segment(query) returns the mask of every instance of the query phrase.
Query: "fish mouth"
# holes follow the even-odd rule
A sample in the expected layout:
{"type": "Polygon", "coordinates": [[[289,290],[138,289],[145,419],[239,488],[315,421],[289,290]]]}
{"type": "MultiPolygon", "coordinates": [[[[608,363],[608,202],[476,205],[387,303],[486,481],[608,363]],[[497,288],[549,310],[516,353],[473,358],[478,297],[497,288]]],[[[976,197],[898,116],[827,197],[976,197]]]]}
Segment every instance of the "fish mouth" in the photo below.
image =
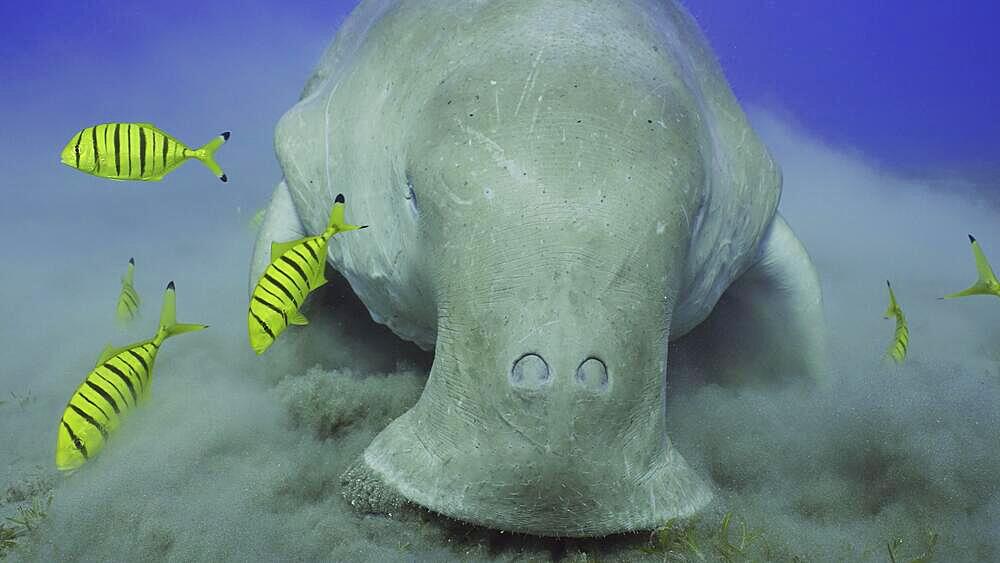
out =
{"type": "Polygon", "coordinates": [[[64,165],[68,166],[72,168],[77,168],[77,162],[76,157],[71,148],[69,151],[65,150],[61,153],[60,158],[60,162],[64,165]]]}

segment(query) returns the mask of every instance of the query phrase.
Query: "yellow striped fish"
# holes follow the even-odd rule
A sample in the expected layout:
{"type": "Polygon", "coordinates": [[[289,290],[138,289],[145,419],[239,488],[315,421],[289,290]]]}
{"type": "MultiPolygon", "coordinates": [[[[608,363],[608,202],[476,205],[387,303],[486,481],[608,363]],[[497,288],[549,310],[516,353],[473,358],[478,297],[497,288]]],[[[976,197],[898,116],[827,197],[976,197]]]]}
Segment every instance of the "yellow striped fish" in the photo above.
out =
{"type": "Polygon", "coordinates": [[[130,258],[127,273],[123,276],[121,290],[117,305],[116,314],[118,321],[123,324],[131,321],[137,316],[140,305],[140,299],[136,291],[133,286],[134,270],[135,265],[134,258],[130,258]]]}
{"type": "Polygon", "coordinates": [[[199,159],[222,181],[226,183],[227,177],[213,158],[214,153],[230,136],[230,132],[224,132],[200,148],[193,150],[150,123],[106,123],[89,127],[77,132],[60,153],[63,164],[93,175],[116,180],[157,181],[190,158],[199,159]]]}
{"type": "Polygon", "coordinates": [[[177,324],[175,318],[175,285],[171,281],[165,290],[159,327],[154,338],[113,350],[110,345],[103,351],[95,367],[74,392],[67,405],[59,424],[55,456],[56,468],[64,471],[76,469],[93,457],[102,449],[109,436],[118,426],[121,418],[131,409],[148,397],[155,358],[160,346],[165,339],[178,334],[201,330],[208,326],[197,324],[177,324]]]}
{"type": "Polygon", "coordinates": [[[978,277],[976,282],[968,288],[962,291],[944,296],[940,299],[946,299],[974,295],[994,295],[1000,297],[1000,284],[987,259],[980,245],[973,235],[969,234],[968,236],[971,243],[976,264],[978,277]]]}
{"type": "Polygon", "coordinates": [[[887,309],[884,314],[884,318],[895,317],[896,323],[895,336],[893,341],[886,354],[898,364],[903,362],[907,353],[909,341],[909,332],[906,320],[902,310],[897,301],[890,283],[887,281],[890,302],[887,309]]]}
{"type": "Polygon", "coordinates": [[[258,355],[263,353],[289,324],[304,325],[309,322],[299,310],[309,293],[326,283],[325,274],[327,243],[332,236],[341,232],[366,228],[367,225],[360,226],[345,224],[344,219],[344,197],[341,193],[336,198],[326,230],[319,235],[283,243],[271,243],[271,261],[251,294],[248,319],[249,343],[258,355]]]}

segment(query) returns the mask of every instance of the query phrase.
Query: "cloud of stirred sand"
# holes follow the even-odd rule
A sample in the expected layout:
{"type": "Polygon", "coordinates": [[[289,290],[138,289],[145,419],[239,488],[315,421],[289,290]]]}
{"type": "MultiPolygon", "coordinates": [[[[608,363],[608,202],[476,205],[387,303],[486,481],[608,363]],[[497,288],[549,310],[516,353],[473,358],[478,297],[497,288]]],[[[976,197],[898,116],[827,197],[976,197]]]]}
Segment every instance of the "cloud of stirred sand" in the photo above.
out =
{"type": "MultiPolygon", "coordinates": [[[[306,312],[313,324],[290,332],[262,358],[254,357],[245,338],[246,272],[252,236],[235,212],[207,227],[191,224],[163,236],[171,222],[151,216],[144,257],[137,257],[137,288],[145,301],[139,328],[117,334],[111,321],[118,278],[131,249],[109,242],[94,253],[41,256],[24,253],[18,269],[5,274],[4,286],[23,292],[7,316],[32,320],[2,334],[7,353],[0,391],[32,396],[0,405],[1,513],[8,515],[53,485],[48,515],[13,554],[26,559],[145,559],[512,560],[566,556],[574,560],[662,559],[663,554],[644,555],[647,534],[582,541],[539,540],[467,527],[408,509],[387,518],[355,514],[341,497],[339,476],[381,428],[418,399],[431,359],[372,323],[341,281],[316,296],[306,312]],[[158,357],[152,401],[129,417],[101,455],[68,479],[50,475],[56,424],[63,405],[109,338],[121,344],[153,333],[162,287],[175,278],[180,321],[210,323],[209,330],[168,340],[158,357]]],[[[995,200],[943,183],[900,179],[855,155],[828,147],[776,114],[756,111],[753,121],[784,168],[785,190],[780,210],[811,252],[823,282],[835,373],[830,392],[709,386],[673,388],[668,413],[672,439],[683,455],[717,487],[717,499],[693,528],[705,538],[729,509],[761,534],[747,553],[771,560],[887,561],[886,542],[900,537],[899,558],[914,558],[924,552],[928,530],[938,535],[935,556],[940,561],[979,561],[1000,559],[1000,301],[986,297],[940,302],[936,297],[968,286],[976,275],[966,234],[972,232],[1000,266],[1000,224],[995,200]],[[894,327],[885,318],[885,280],[891,279],[911,325],[910,358],[900,369],[880,362],[894,327]]],[[[702,540],[705,556],[714,559],[710,540],[702,540]]]]}

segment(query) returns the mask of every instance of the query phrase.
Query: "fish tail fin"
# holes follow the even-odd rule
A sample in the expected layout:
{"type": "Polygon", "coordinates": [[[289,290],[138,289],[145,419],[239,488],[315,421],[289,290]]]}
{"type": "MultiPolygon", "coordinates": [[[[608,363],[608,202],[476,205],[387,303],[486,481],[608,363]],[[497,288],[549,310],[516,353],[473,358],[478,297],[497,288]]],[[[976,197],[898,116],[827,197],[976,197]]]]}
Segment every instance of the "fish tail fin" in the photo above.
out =
{"type": "Polygon", "coordinates": [[[223,182],[227,182],[228,178],[214,159],[214,152],[230,138],[230,131],[225,131],[195,151],[193,156],[203,163],[223,182]]]}
{"type": "Polygon", "coordinates": [[[161,342],[167,338],[180,334],[197,331],[208,328],[208,325],[192,324],[181,324],[176,322],[175,312],[176,306],[175,288],[173,280],[167,286],[164,296],[162,305],[158,331],[154,341],[161,342]]]}
{"type": "Polygon", "coordinates": [[[977,282],[977,283],[964,290],[954,293],[946,295],[942,298],[947,299],[976,295],[983,295],[992,293],[988,289],[977,282]]]}
{"type": "Polygon", "coordinates": [[[995,287],[1000,285],[995,274],[992,269],[981,247],[976,239],[970,234],[969,236],[976,263],[978,277],[977,284],[981,284],[988,287],[992,286],[995,287]]]}
{"type": "Polygon", "coordinates": [[[346,223],[344,217],[345,197],[341,194],[337,194],[326,231],[331,231],[335,234],[341,232],[366,228],[367,224],[359,226],[346,223]]]}
{"type": "Polygon", "coordinates": [[[944,298],[953,298],[974,295],[1000,295],[1000,284],[987,259],[978,242],[973,235],[968,234],[970,241],[977,268],[977,279],[975,283],[965,290],[944,296],[944,298]]]}
{"type": "Polygon", "coordinates": [[[889,293],[889,304],[887,309],[884,314],[884,317],[888,319],[889,317],[895,316],[896,312],[899,307],[895,297],[894,292],[890,283],[887,279],[887,285],[889,293]]]}
{"type": "Polygon", "coordinates": [[[122,280],[123,284],[132,285],[134,280],[134,268],[135,266],[134,257],[131,257],[128,263],[127,271],[122,280]]]}

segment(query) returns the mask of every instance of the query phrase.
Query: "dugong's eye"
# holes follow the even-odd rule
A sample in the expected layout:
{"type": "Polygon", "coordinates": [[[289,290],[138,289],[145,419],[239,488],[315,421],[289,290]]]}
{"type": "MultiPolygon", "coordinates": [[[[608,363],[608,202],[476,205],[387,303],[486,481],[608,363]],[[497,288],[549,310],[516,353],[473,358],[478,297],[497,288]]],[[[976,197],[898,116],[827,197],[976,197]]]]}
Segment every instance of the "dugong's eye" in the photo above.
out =
{"type": "Polygon", "coordinates": [[[410,209],[415,218],[419,216],[419,210],[417,204],[417,198],[412,181],[407,175],[406,190],[404,199],[408,200],[410,209]]]}

